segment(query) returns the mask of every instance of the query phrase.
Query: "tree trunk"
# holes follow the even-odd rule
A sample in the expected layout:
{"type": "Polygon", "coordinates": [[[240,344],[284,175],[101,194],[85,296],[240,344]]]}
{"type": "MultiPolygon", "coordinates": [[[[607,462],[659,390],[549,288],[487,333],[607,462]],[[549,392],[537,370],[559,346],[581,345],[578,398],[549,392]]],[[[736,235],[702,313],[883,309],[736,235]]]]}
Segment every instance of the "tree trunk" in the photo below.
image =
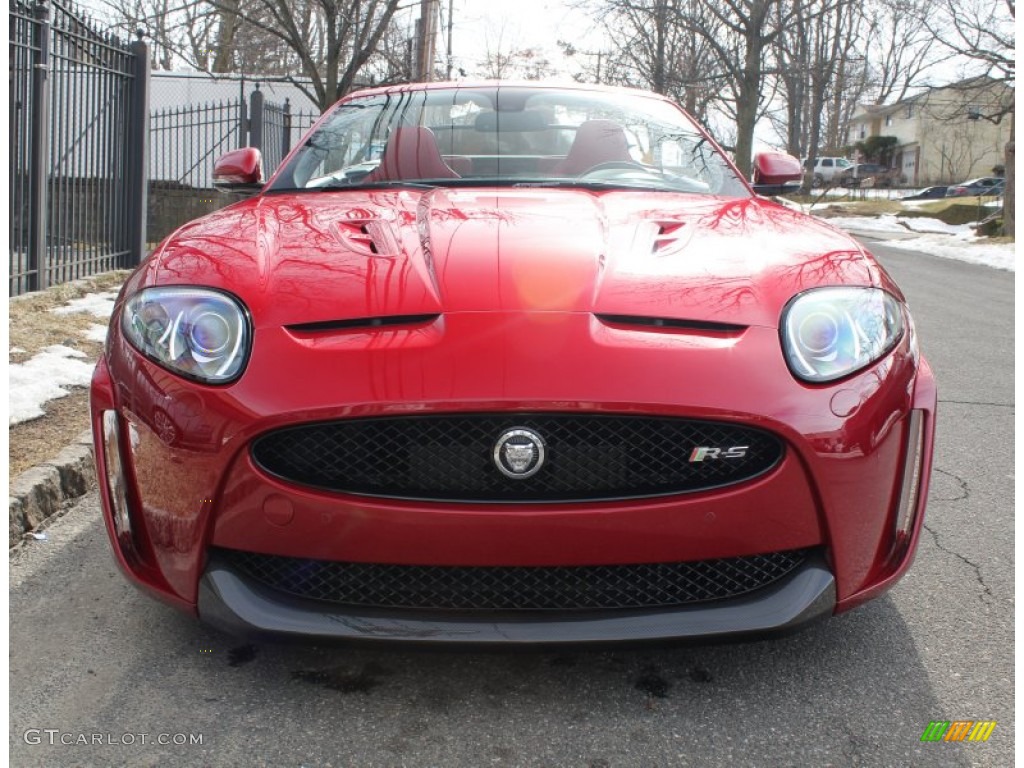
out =
{"type": "Polygon", "coordinates": [[[218,29],[214,55],[211,71],[217,73],[231,72],[233,55],[235,47],[235,37],[242,19],[238,16],[239,0],[225,0],[224,5],[219,8],[220,23],[218,29]]]}
{"type": "Polygon", "coordinates": [[[761,66],[762,49],[757,40],[748,40],[748,45],[744,69],[737,94],[736,114],[737,126],[737,136],[734,157],[737,166],[744,178],[750,178],[752,163],[753,136],[756,124],[760,94],[760,86],[762,81],[761,66]]]}
{"type": "Polygon", "coordinates": [[[1015,111],[1010,113],[1010,137],[1005,149],[1005,175],[1006,181],[1004,195],[1004,235],[1015,238],[1015,168],[1015,111]]]}

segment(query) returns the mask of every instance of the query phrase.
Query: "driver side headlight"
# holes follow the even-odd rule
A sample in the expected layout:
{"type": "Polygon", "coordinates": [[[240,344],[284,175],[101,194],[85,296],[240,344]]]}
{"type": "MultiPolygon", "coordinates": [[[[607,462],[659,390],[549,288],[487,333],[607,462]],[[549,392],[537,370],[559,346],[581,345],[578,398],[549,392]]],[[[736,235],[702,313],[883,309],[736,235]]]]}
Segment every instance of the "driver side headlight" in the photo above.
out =
{"type": "Polygon", "coordinates": [[[146,288],[126,301],[121,315],[121,329],[127,340],[142,354],[177,374],[209,384],[230,383],[241,374],[249,355],[251,336],[248,315],[237,299],[216,290],[185,287],[146,288]]]}
{"type": "Polygon", "coordinates": [[[828,382],[847,376],[877,361],[894,348],[904,333],[903,307],[898,300],[881,289],[856,287],[827,287],[808,291],[794,298],[784,310],[781,333],[783,349],[788,366],[796,377],[812,383],[828,382]]]}

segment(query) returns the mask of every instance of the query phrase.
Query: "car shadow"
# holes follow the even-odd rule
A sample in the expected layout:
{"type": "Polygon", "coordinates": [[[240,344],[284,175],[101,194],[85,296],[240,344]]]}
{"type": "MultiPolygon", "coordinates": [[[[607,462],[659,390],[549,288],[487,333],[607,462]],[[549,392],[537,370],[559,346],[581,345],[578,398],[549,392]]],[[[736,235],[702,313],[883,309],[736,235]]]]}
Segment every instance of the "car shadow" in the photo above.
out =
{"type": "Polygon", "coordinates": [[[364,755],[369,763],[401,758],[415,763],[439,741],[446,741],[452,764],[479,765],[472,744],[489,743],[489,762],[521,765],[532,752],[521,744],[527,733],[559,733],[567,753],[588,755],[589,766],[625,764],[674,764],[673,756],[701,754],[699,764],[804,765],[965,765],[964,745],[923,743],[920,738],[930,721],[966,715],[941,711],[910,631],[892,600],[887,597],[787,637],[710,645],[608,649],[575,648],[524,652],[407,649],[238,642],[182,617],[167,616],[174,636],[215,650],[204,670],[205,686],[224,703],[259,685],[279,705],[344,715],[345,727],[385,729],[388,735],[364,755]],[[472,723],[473,735],[463,744],[457,723],[472,723]]]}

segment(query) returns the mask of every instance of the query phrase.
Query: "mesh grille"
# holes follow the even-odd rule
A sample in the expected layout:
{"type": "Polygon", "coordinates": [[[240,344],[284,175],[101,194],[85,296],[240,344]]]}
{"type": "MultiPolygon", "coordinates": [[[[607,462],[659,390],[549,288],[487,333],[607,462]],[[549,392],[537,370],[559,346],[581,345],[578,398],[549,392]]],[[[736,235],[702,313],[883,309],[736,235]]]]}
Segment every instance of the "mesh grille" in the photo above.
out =
{"type": "Polygon", "coordinates": [[[807,549],[734,558],[678,563],[557,567],[462,567],[389,565],[335,562],[275,556],[231,550],[219,550],[236,570],[264,585],[293,596],[349,606],[487,611],[614,609],[672,607],[739,596],[772,584],[805,562],[807,549]]]}
{"type": "Polygon", "coordinates": [[[767,432],[739,425],[703,421],[641,416],[541,414],[471,414],[351,420],[304,425],[273,432],[255,441],[252,457],[263,470],[288,481],[329,490],[382,497],[456,501],[499,502],[567,501],[633,498],[702,490],[744,481],[770,470],[784,453],[781,442],[767,432]],[[496,468],[494,448],[505,430],[527,427],[544,438],[546,455],[543,465],[529,478],[508,478],[496,468]],[[699,447],[721,450],[723,457],[690,462],[692,452],[699,447]],[[744,447],[742,457],[724,458],[726,449],[744,447]]]}

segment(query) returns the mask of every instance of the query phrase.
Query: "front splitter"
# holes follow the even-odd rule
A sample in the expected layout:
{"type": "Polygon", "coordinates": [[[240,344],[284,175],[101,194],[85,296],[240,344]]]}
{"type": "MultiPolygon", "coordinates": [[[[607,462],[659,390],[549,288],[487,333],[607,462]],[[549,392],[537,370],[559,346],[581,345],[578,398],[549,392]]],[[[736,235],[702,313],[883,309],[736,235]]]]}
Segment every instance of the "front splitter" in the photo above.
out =
{"type": "Polygon", "coordinates": [[[602,611],[495,613],[353,608],[287,596],[242,577],[214,557],[209,564],[200,582],[198,605],[200,620],[231,634],[251,638],[451,646],[531,646],[584,644],[661,643],[676,641],[717,640],[788,633],[832,614],[837,600],[834,577],[820,558],[811,560],[781,581],[745,596],[678,608],[602,611]]]}

